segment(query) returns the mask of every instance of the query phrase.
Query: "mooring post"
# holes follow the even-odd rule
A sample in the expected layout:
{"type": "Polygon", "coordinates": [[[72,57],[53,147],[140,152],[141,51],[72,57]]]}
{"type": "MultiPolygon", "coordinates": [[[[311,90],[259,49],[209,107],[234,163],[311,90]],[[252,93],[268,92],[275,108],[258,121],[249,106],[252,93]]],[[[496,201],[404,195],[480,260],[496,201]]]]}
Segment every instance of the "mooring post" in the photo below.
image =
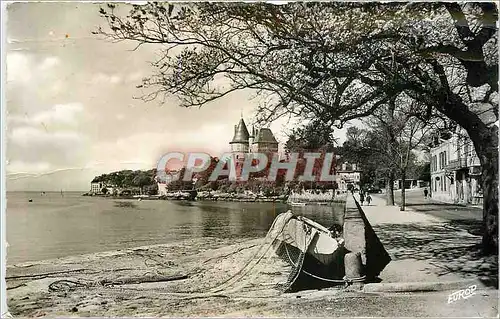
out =
{"type": "MultiPolygon", "coordinates": [[[[353,196],[347,196],[344,216],[343,235],[345,242],[345,247],[349,253],[358,253],[362,267],[362,272],[368,281],[374,280],[391,260],[389,255],[383,246],[366,217],[362,209],[353,196]]],[[[355,262],[347,264],[347,258],[355,258],[346,256],[345,267],[346,276],[349,271],[356,272],[356,268],[351,271],[347,267],[357,267],[355,262]]]]}
{"type": "Polygon", "coordinates": [[[361,290],[363,286],[365,278],[365,273],[361,258],[361,252],[349,252],[344,256],[345,275],[344,279],[349,286],[349,290],[361,290]]]}

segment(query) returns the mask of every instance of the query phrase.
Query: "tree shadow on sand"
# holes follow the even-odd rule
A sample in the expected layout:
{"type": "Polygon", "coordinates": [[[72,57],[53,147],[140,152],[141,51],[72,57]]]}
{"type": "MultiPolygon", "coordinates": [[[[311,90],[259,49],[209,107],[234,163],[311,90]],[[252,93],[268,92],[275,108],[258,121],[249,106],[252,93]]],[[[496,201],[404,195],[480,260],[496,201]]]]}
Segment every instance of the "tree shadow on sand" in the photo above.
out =
{"type": "Polygon", "coordinates": [[[481,233],[481,221],[467,220],[456,220],[445,223],[439,224],[381,224],[376,226],[376,232],[383,244],[389,251],[393,259],[414,259],[427,261],[439,268],[438,276],[454,273],[467,277],[475,277],[487,286],[498,288],[498,256],[483,256],[480,251],[481,233]]]}

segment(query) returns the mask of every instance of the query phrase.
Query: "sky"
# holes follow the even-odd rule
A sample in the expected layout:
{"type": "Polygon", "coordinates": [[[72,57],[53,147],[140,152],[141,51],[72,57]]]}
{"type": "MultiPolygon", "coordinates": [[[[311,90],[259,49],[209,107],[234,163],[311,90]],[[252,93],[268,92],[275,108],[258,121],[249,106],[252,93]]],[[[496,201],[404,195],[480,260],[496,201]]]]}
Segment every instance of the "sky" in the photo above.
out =
{"type": "MultiPolygon", "coordinates": [[[[216,156],[228,150],[234,128],[242,114],[248,125],[252,120],[257,101],[250,99],[252,92],[244,91],[234,93],[200,108],[181,108],[173,96],[164,101],[144,102],[138,98],[143,93],[136,86],[153,71],[149,63],[157,59],[160,47],[156,45],[145,45],[134,51],[135,44],[131,42],[113,43],[90,33],[100,25],[105,26],[105,21],[98,15],[99,3],[77,3],[32,2],[11,4],[7,6],[6,56],[5,97],[6,105],[3,109],[6,126],[6,177],[7,191],[28,190],[34,191],[89,190],[93,176],[124,169],[152,169],[164,153],[175,151],[203,151],[216,156]]],[[[281,119],[270,125],[281,145],[286,141],[286,133],[297,124],[281,119]]],[[[334,133],[342,142],[345,138],[345,129],[334,133]]]]}

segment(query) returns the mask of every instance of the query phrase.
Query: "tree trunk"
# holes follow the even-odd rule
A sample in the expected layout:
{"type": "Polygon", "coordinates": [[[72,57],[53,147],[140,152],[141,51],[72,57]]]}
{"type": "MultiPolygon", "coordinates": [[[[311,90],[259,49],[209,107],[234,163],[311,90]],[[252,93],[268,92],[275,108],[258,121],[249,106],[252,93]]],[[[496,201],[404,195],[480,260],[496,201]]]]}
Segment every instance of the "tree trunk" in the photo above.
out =
{"type": "Polygon", "coordinates": [[[395,205],[394,204],[394,174],[395,173],[391,172],[386,180],[386,197],[387,195],[386,201],[386,205],[391,206],[395,205]]]}
{"type": "MultiPolygon", "coordinates": [[[[388,124],[385,129],[385,132],[387,140],[388,151],[389,159],[388,157],[389,162],[393,160],[395,156],[393,147],[396,143],[393,130],[392,125],[394,121],[394,113],[396,106],[395,104],[396,98],[395,96],[388,102],[387,114],[388,124]]],[[[387,200],[386,205],[390,206],[394,206],[394,182],[395,176],[393,167],[392,169],[391,167],[388,178],[388,183],[386,186],[387,200]]]]}
{"type": "Polygon", "coordinates": [[[498,127],[494,124],[489,126],[485,124],[477,114],[469,110],[468,106],[462,102],[461,98],[454,94],[447,94],[439,103],[438,109],[466,130],[473,143],[476,153],[480,160],[483,183],[483,228],[482,249],[484,254],[492,254],[498,252],[498,150],[498,127]]]}
{"type": "Polygon", "coordinates": [[[405,211],[406,199],[405,188],[406,170],[403,170],[401,175],[402,179],[401,194],[401,202],[400,211],[405,211]]]}
{"type": "Polygon", "coordinates": [[[483,154],[481,163],[482,165],[483,189],[483,237],[482,239],[483,253],[488,254],[496,253],[498,248],[498,155],[490,157],[483,154]]]}

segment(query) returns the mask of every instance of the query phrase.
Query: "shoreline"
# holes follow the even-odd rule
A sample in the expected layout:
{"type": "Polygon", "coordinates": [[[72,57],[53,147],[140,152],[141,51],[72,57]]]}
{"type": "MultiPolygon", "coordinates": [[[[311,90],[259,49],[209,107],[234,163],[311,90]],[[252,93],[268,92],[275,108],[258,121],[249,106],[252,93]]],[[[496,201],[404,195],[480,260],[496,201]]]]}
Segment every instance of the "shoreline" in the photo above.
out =
{"type": "MultiPolygon", "coordinates": [[[[265,202],[290,204],[288,197],[280,196],[271,196],[267,197],[263,196],[255,198],[250,198],[236,195],[229,193],[224,193],[217,196],[198,197],[194,199],[181,198],[177,198],[170,196],[162,196],[154,195],[146,196],[142,195],[128,196],[98,195],[89,195],[83,194],[82,196],[106,198],[116,200],[135,200],[139,201],[144,200],[158,200],[179,201],[202,202],[212,202],[214,201],[231,202],[260,203],[265,202]]],[[[345,193],[329,200],[300,200],[299,203],[304,203],[307,205],[332,205],[346,202],[346,198],[345,193]]]]}

